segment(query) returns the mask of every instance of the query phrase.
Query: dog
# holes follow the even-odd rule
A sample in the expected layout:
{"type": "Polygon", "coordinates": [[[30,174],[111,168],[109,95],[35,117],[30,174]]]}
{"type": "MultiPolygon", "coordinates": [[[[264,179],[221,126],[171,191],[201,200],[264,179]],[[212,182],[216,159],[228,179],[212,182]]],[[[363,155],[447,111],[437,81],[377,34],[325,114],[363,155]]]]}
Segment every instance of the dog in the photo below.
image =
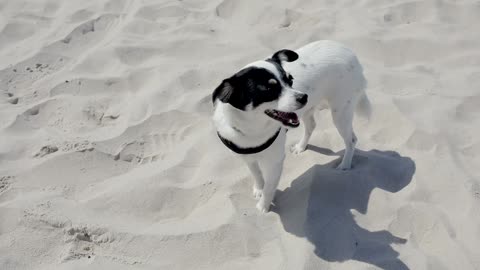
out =
{"type": "Polygon", "coordinates": [[[338,42],[325,40],[310,43],[294,51],[286,49],[275,52],[270,58],[250,63],[229,78],[223,80],[213,92],[212,99],[214,108],[213,121],[220,141],[234,153],[240,156],[246,163],[254,178],[253,195],[258,201],[256,208],[263,213],[268,212],[281,176],[285,154],[286,133],[288,129],[299,127],[301,118],[304,128],[303,138],[290,148],[293,153],[298,154],[304,151],[316,125],[314,114],[316,110],[330,109],[333,122],[345,144],[344,156],[336,169],[345,170],[350,169],[357,141],[352,125],[355,112],[369,119],[371,112],[371,105],[365,91],[366,83],[362,67],[353,51],[338,42]]]}

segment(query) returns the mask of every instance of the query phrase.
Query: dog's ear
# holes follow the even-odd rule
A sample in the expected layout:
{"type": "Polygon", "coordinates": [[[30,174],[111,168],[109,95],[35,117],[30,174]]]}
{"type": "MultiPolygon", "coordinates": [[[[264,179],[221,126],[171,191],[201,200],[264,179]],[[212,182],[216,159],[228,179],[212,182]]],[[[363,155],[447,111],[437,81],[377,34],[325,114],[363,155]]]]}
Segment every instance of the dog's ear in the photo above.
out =
{"type": "Polygon", "coordinates": [[[285,49],[278,51],[272,55],[272,60],[278,63],[279,64],[281,64],[282,61],[291,62],[292,62],[298,59],[298,57],[299,57],[297,53],[291,50],[285,49]]]}
{"type": "Polygon", "coordinates": [[[230,78],[222,81],[222,82],[214,91],[212,95],[212,101],[214,105],[216,100],[219,100],[224,103],[227,103],[240,110],[244,110],[246,106],[249,102],[246,97],[242,89],[235,89],[233,82],[234,81],[230,78]]]}
{"type": "Polygon", "coordinates": [[[225,103],[228,103],[229,98],[232,96],[233,92],[233,87],[229,81],[227,80],[229,79],[226,79],[222,81],[222,82],[214,91],[212,95],[212,101],[214,104],[216,99],[217,101],[217,99],[225,103]]]}

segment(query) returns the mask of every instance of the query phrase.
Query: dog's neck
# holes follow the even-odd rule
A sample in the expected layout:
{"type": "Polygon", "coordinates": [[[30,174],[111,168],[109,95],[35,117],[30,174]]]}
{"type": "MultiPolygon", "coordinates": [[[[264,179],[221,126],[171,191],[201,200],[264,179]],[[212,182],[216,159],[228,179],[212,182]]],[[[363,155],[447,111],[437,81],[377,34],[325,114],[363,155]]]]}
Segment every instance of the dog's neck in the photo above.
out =
{"type": "Polygon", "coordinates": [[[281,125],[270,119],[264,115],[250,111],[242,111],[233,107],[234,106],[217,101],[213,117],[214,123],[220,136],[234,143],[240,147],[254,147],[262,144],[276,134],[281,126],[281,125]]]}

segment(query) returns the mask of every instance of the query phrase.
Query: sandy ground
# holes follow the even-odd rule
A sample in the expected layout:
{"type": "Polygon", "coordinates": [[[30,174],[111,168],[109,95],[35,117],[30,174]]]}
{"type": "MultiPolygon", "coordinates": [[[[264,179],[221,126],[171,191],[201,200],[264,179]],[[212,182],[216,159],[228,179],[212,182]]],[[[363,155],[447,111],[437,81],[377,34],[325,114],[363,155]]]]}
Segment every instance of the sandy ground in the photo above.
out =
{"type": "MultiPolygon", "coordinates": [[[[91,0],[73,1],[49,0],[0,0],[0,270],[23,269],[314,269],[457,270],[480,269],[480,43],[480,3],[473,0],[445,1],[393,0],[325,1],[187,0],[163,1],[91,0]],[[298,156],[288,155],[273,211],[265,215],[257,213],[251,191],[252,180],[247,168],[221,145],[212,128],[210,94],[220,81],[246,64],[284,48],[294,49],[317,39],[332,39],[345,43],[357,53],[369,80],[368,94],[375,109],[371,120],[355,122],[359,142],[353,170],[344,173],[331,169],[344,148],[327,112],[316,114],[319,125],[312,138],[309,150],[298,156]]],[[[300,138],[301,130],[289,131],[289,145],[300,138]]]]}

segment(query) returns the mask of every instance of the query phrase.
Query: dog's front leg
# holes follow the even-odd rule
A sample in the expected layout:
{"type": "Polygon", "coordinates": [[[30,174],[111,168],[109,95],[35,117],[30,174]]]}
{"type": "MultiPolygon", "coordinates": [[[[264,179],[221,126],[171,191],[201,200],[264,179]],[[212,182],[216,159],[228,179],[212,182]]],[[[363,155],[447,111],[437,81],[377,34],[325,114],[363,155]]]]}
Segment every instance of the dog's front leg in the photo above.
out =
{"type": "Polygon", "coordinates": [[[248,167],[250,170],[254,178],[253,193],[255,199],[260,199],[262,196],[264,185],[264,180],[261,171],[259,167],[258,162],[254,161],[248,161],[250,162],[246,162],[248,167]]]}
{"type": "Polygon", "coordinates": [[[275,194],[282,172],[284,156],[279,160],[274,161],[270,160],[264,161],[260,161],[259,164],[261,170],[264,177],[265,182],[263,190],[263,195],[260,199],[256,206],[258,210],[265,213],[269,211],[270,206],[275,194]]]}

